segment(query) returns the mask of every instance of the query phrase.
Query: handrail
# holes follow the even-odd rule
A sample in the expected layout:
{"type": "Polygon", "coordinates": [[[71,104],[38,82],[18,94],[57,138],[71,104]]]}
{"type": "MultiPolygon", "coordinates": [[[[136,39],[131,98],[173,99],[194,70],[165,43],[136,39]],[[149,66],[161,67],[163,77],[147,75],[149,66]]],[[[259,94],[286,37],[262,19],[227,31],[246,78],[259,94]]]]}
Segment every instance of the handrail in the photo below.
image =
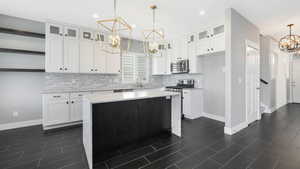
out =
{"type": "Polygon", "coordinates": [[[262,79],[260,79],[260,82],[266,85],[270,84],[266,81],[262,79]]]}

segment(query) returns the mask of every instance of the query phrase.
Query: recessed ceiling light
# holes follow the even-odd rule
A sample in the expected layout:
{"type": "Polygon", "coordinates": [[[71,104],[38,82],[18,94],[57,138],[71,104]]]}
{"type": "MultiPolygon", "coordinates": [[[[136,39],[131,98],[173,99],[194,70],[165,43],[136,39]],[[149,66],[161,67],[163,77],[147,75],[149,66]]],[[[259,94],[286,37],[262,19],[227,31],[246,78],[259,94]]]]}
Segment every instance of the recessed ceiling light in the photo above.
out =
{"type": "Polygon", "coordinates": [[[132,28],[136,28],[136,25],[134,24],[131,25],[132,28]]]}
{"type": "Polygon", "coordinates": [[[99,18],[99,14],[95,13],[91,16],[93,16],[93,18],[98,19],[99,18]]]}
{"type": "Polygon", "coordinates": [[[202,10],[198,13],[202,16],[205,15],[206,12],[203,10],[202,10]]]}

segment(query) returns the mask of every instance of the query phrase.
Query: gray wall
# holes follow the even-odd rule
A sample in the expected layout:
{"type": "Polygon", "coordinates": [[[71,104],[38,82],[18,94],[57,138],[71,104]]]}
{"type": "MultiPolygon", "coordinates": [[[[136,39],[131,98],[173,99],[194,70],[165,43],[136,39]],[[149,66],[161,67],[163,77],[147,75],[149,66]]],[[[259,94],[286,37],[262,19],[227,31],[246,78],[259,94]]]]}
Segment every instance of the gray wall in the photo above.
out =
{"type": "Polygon", "coordinates": [[[289,57],[287,53],[281,52],[278,48],[278,42],[269,36],[260,36],[260,40],[261,42],[260,46],[261,50],[261,68],[260,66],[261,72],[261,78],[270,83],[267,85],[261,84],[261,101],[272,110],[276,109],[287,103],[282,103],[290,99],[289,98],[289,88],[288,84],[289,78],[289,57]],[[284,70],[278,70],[282,68],[284,70]],[[273,59],[274,56],[274,61],[273,59]]]}
{"type": "Polygon", "coordinates": [[[43,87],[44,83],[44,73],[30,73],[26,72],[22,73],[18,72],[0,72],[0,101],[1,99],[0,106],[0,124],[24,121],[31,120],[41,119],[42,113],[42,98],[40,93],[43,87]],[[19,117],[13,117],[13,112],[19,112],[19,117]]]}
{"type": "Polygon", "coordinates": [[[226,93],[225,97],[226,105],[226,113],[225,126],[230,128],[238,125],[246,121],[245,100],[245,43],[246,40],[249,40],[259,45],[260,41],[259,36],[260,34],[259,29],[236,11],[230,8],[226,10],[225,17],[226,48],[226,58],[225,62],[227,71],[225,77],[225,87],[226,93]]]}
{"type": "Polygon", "coordinates": [[[215,53],[210,55],[204,56],[204,64],[203,62],[204,67],[203,72],[204,76],[203,77],[204,99],[204,112],[210,114],[222,117],[225,117],[225,74],[223,70],[225,65],[225,52],[218,52],[220,53],[215,53]]]}
{"type": "MultiPolygon", "coordinates": [[[[42,101],[40,92],[42,91],[44,83],[44,73],[16,72],[0,72],[0,124],[32,120],[41,119],[42,101]],[[13,117],[13,112],[19,112],[19,117],[13,117]]],[[[12,54],[0,53],[0,68],[44,68],[44,56],[36,55],[12,54]]],[[[44,51],[44,39],[32,38],[20,36],[4,34],[0,34],[0,47],[22,49],[44,51]]],[[[43,33],[45,29],[43,23],[8,16],[4,15],[0,15],[0,23],[1,27],[13,28],[28,31],[43,33]]]]}

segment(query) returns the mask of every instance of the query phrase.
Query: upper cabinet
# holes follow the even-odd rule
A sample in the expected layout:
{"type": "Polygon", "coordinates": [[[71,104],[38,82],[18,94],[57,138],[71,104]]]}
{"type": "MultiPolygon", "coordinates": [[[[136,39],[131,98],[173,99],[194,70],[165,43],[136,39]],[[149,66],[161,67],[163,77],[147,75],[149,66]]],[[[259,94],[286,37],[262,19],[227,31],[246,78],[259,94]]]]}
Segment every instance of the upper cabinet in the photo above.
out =
{"type": "Polygon", "coordinates": [[[105,46],[104,43],[107,43],[107,37],[104,33],[88,29],[81,29],[72,26],[52,23],[47,23],[46,28],[46,72],[74,73],[101,73],[116,74],[120,73],[121,58],[120,54],[112,54],[104,51],[105,46]]]}
{"type": "Polygon", "coordinates": [[[171,62],[174,52],[173,44],[171,40],[170,42],[166,42],[159,44],[159,52],[156,54],[152,56],[152,75],[166,75],[171,74],[170,65],[171,67],[171,62]]]}
{"type": "Polygon", "coordinates": [[[216,52],[225,51],[225,38],[224,25],[220,25],[206,30],[201,31],[197,33],[197,44],[196,55],[203,55],[216,52]]]}
{"type": "Polygon", "coordinates": [[[48,23],[46,26],[46,72],[56,72],[71,73],[75,73],[79,72],[79,29],[75,27],[69,27],[61,25],[48,23]]]}

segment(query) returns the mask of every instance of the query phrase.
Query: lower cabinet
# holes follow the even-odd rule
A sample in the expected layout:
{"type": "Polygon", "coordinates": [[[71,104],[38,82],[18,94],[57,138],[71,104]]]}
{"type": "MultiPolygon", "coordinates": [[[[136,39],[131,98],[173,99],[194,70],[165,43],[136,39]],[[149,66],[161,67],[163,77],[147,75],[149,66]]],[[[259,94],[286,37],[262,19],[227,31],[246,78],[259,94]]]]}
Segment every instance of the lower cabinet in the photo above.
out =
{"type": "Polygon", "coordinates": [[[68,93],[47,94],[43,94],[43,126],[44,130],[45,130],[78,124],[82,123],[82,98],[84,95],[97,93],[98,94],[112,93],[112,91],[98,92],[100,91],[96,92],[90,92],[68,93]]]}
{"type": "Polygon", "coordinates": [[[198,89],[192,88],[194,89],[184,89],[183,92],[183,113],[186,118],[191,119],[195,119],[201,117],[203,110],[203,91],[202,89],[198,89]]]}

